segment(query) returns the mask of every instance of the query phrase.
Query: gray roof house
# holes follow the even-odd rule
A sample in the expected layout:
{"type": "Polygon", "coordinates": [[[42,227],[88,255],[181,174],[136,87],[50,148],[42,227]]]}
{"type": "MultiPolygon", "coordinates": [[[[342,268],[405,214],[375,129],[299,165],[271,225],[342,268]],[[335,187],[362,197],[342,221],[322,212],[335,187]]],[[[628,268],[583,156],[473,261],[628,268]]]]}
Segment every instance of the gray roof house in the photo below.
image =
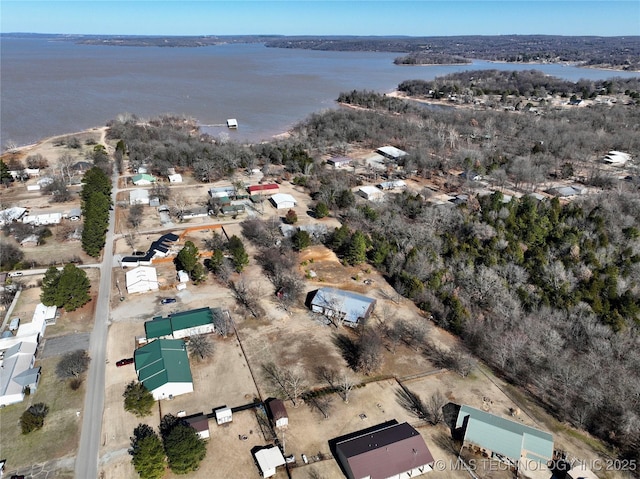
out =
{"type": "Polygon", "coordinates": [[[545,465],[553,456],[553,438],[551,434],[529,426],[464,405],[459,410],[455,428],[464,431],[463,447],[467,447],[475,452],[479,452],[517,467],[521,460],[526,461],[534,461],[545,465]]]}
{"type": "Polygon", "coordinates": [[[320,313],[331,319],[335,318],[343,321],[348,325],[353,327],[357,326],[360,320],[368,318],[375,308],[376,300],[372,298],[352,292],[328,287],[317,289],[310,303],[310,307],[312,311],[320,313]]]}

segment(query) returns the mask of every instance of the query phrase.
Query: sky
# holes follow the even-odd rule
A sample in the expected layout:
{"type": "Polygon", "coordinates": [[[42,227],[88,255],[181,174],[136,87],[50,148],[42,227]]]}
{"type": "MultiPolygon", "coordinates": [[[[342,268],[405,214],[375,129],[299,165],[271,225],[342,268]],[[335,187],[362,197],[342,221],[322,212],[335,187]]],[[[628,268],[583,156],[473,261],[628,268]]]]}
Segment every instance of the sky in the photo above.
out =
{"type": "Polygon", "coordinates": [[[75,34],[168,35],[229,35],[252,34],[309,35],[390,35],[425,36],[533,34],[617,36],[640,35],[640,0],[564,0],[446,0],[442,1],[420,0],[405,1],[371,0],[295,0],[283,1],[261,0],[198,0],[192,1],[154,0],[107,1],[101,0],[70,1],[0,0],[0,31],[4,33],[15,32],[75,34]]]}

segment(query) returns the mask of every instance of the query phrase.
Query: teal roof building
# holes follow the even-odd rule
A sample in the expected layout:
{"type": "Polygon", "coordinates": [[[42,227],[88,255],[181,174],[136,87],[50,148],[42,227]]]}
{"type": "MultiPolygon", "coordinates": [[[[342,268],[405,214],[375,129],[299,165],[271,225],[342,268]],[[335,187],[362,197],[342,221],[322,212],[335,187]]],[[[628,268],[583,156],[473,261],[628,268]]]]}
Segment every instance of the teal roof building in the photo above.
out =
{"type": "Polygon", "coordinates": [[[213,308],[205,307],[171,314],[166,317],[156,316],[150,321],[145,322],[145,330],[147,341],[158,338],[171,339],[179,339],[196,335],[211,333],[215,331],[214,315],[219,315],[226,314],[219,308],[213,308]]]}
{"type": "Polygon", "coordinates": [[[175,396],[193,392],[193,382],[185,342],[180,340],[157,339],[137,349],[134,354],[134,361],[138,379],[153,395],[156,400],[169,399],[175,396]]]}
{"type": "Polygon", "coordinates": [[[521,459],[527,461],[533,461],[544,464],[551,460],[553,455],[553,438],[551,434],[532,427],[467,406],[463,404],[457,416],[456,429],[462,428],[464,432],[464,445],[479,448],[492,457],[517,466],[521,459]]]}

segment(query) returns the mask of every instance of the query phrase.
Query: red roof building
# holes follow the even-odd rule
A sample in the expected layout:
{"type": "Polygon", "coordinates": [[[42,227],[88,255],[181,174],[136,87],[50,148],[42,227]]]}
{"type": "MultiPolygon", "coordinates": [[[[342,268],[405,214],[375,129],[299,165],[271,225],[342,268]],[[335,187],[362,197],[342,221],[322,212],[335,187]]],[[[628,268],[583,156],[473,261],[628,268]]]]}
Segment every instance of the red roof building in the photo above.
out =
{"type": "Polygon", "coordinates": [[[269,184],[261,184],[249,186],[247,189],[250,194],[262,193],[269,194],[275,193],[279,191],[279,185],[274,183],[269,184]]]}
{"type": "Polygon", "coordinates": [[[364,478],[381,479],[392,477],[416,477],[431,471],[434,459],[422,437],[417,430],[407,423],[398,424],[395,420],[334,440],[336,456],[349,479],[360,479],[364,478]]]}

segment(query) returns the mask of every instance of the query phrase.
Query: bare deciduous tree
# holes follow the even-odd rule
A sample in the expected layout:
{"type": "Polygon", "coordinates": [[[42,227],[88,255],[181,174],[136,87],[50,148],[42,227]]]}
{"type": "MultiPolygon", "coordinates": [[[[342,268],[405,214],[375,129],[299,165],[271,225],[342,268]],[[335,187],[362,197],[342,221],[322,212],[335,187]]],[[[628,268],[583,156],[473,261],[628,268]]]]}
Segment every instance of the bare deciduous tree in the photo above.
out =
{"type": "Polygon", "coordinates": [[[230,286],[237,301],[249,311],[256,318],[263,315],[263,311],[259,303],[259,291],[255,288],[249,287],[242,277],[238,282],[230,281],[230,286]]]}
{"type": "Polygon", "coordinates": [[[213,309],[213,322],[216,330],[221,336],[226,338],[233,330],[233,323],[230,315],[228,311],[219,309],[215,308],[217,309],[213,309]]]}
{"type": "Polygon", "coordinates": [[[59,378],[63,379],[75,377],[76,378],[86,371],[89,365],[90,359],[85,350],[78,350],[67,353],[63,356],[56,368],[56,373],[59,378]]]}
{"type": "Polygon", "coordinates": [[[197,335],[190,337],[187,346],[192,356],[199,360],[203,360],[211,357],[214,353],[214,348],[213,344],[207,336],[203,335],[197,335]]]}

